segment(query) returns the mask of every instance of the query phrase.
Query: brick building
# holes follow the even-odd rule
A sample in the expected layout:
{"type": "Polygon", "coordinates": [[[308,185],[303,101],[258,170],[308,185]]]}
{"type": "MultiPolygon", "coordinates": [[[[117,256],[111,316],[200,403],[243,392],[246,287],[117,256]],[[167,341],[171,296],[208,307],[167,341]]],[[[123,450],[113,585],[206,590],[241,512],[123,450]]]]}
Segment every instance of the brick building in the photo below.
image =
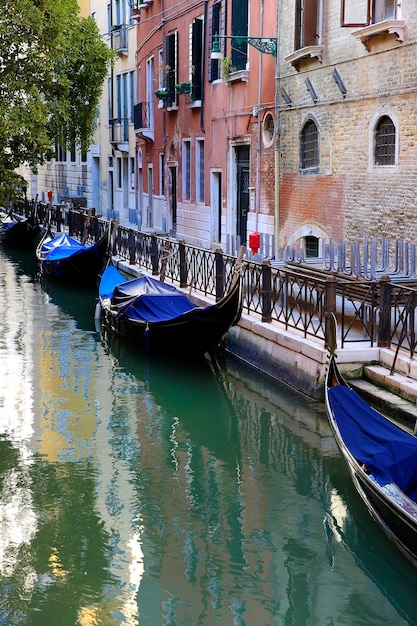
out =
{"type": "Polygon", "coordinates": [[[415,138],[417,129],[416,108],[417,71],[416,58],[417,17],[413,0],[395,3],[390,0],[346,0],[334,1],[298,0],[293,3],[282,1],[279,7],[278,26],[279,30],[278,107],[280,135],[280,244],[301,244],[309,248],[311,255],[319,248],[319,237],[359,241],[366,235],[410,240],[415,241],[416,209],[415,199],[417,154],[415,138]]]}

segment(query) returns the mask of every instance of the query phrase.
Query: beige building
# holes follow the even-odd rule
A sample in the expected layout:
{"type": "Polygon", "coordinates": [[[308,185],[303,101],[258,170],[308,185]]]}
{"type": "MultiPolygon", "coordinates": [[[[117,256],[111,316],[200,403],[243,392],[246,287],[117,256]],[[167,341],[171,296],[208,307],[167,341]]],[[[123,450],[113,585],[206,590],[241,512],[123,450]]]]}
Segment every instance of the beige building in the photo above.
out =
{"type": "Polygon", "coordinates": [[[117,60],[111,68],[104,85],[102,96],[96,119],[94,141],[87,154],[81,154],[80,150],[64,151],[58,145],[54,158],[39,169],[37,176],[31,175],[28,195],[47,201],[49,191],[53,191],[53,202],[61,202],[67,199],[75,204],[80,198],[88,208],[94,207],[97,213],[109,218],[118,217],[123,221],[129,220],[129,211],[135,213],[135,140],[133,128],[133,111],[135,99],[135,31],[131,7],[128,0],[115,0],[110,3],[104,3],[99,0],[80,2],[81,14],[94,16],[104,40],[117,52],[117,60]]]}

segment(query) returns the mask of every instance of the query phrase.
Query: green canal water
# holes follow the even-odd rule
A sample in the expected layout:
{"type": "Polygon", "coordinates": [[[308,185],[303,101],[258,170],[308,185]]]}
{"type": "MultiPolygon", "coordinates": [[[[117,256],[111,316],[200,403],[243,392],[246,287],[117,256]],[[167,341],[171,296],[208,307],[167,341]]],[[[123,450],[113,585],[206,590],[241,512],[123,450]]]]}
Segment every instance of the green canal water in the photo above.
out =
{"type": "Polygon", "coordinates": [[[378,626],[417,625],[417,573],[380,532],[356,495],[328,427],[323,406],[229,358],[223,363],[204,362],[187,366],[179,359],[169,364],[143,358],[130,346],[111,341],[94,324],[95,293],[40,282],[31,254],[0,252],[0,626],[218,626],[378,626]]]}

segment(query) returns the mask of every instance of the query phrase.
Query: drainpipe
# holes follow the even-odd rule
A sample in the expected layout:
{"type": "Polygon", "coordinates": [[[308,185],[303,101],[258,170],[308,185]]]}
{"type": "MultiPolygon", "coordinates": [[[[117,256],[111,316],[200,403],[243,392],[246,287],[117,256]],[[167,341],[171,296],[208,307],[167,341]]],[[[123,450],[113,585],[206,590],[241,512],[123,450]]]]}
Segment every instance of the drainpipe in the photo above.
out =
{"type": "Polygon", "coordinates": [[[200,120],[200,128],[201,132],[205,133],[204,118],[205,89],[206,75],[207,53],[207,47],[208,11],[208,0],[205,0],[204,7],[204,20],[203,49],[202,59],[201,76],[201,97],[200,120]]]}
{"type": "MultiPolygon", "coordinates": [[[[258,88],[257,122],[258,143],[257,148],[256,180],[255,217],[255,231],[258,232],[258,228],[260,205],[260,178],[261,156],[261,150],[262,146],[261,141],[261,112],[262,90],[262,64],[263,54],[260,52],[259,59],[258,88]]],[[[264,0],[262,0],[260,8],[260,36],[263,37],[264,0]]]]}
{"type": "Polygon", "coordinates": [[[280,141],[279,118],[278,101],[279,79],[279,50],[278,46],[279,40],[279,29],[280,23],[279,14],[281,3],[278,1],[277,12],[276,34],[277,38],[277,52],[275,66],[275,126],[274,149],[274,229],[275,251],[275,259],[279,261],[279,253],[280,249],[279,245],[280,227],[279,229],[280,209],[280,192],[279,188],[280,180],[280,141]]]}

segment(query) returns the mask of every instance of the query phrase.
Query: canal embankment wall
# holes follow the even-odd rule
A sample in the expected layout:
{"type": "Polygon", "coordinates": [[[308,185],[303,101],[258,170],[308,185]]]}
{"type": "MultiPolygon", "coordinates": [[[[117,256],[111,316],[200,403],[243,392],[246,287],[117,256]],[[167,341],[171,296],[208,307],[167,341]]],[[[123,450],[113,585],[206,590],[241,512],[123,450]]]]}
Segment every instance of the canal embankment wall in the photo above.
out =
{"type": "MultiPolygon", "coordinates": [[[[294,330],[290,331],[280,327],[278,322],[264,322],[255,315],[243,312],[239,323],[230,329],[225,340],[224,347],[228,352],[271,377],[287,384],[308,396],[317,400],[323,400],[325,377],[330,354],[321,342],[303,337],[294,330]]],[[[380,347],[364,347],[361,343],[359,347],[344,348],[337,353],[339,366],[342,372],[349,377],[361,377],[364,365],[378,364],[380,360],[380,347]]],[[[114,262],[121,271],[134,276],[144,271],[141,267],[114,256],[114,262]]],[[[212,299],[192,291],[193,300],[202,305],[212,303],[212,299]]],[[[190,295],[190,289],[183,290],[190,295]]]]}

